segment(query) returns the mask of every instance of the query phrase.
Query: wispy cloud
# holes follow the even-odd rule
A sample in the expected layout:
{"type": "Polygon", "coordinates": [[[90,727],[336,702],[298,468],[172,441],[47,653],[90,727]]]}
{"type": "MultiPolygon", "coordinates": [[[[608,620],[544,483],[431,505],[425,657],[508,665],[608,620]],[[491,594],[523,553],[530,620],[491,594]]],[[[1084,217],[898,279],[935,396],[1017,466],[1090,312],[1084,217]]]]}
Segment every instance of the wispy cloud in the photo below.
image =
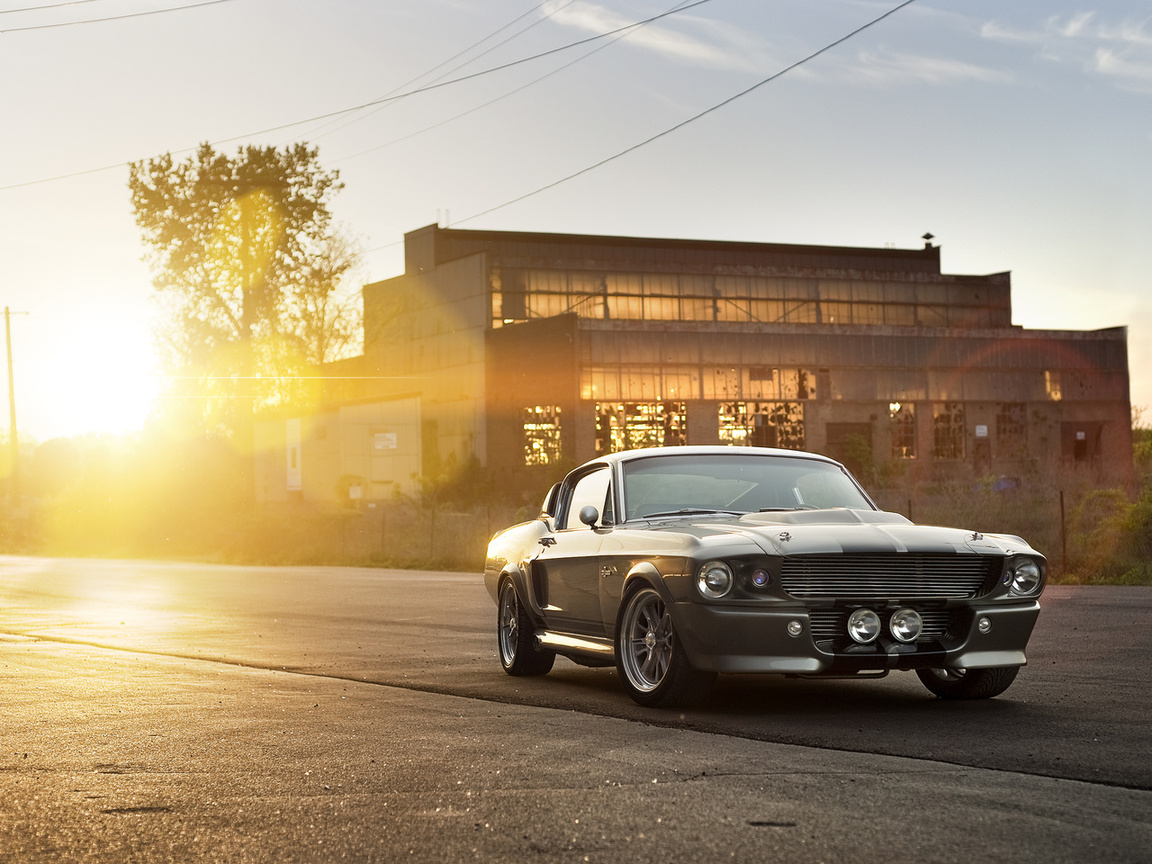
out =
{"type": "Polygon", "coordinates": [[[1008,80],[1009,76],[1003,72],[967,62],[945,58],[913,55],[894,52],[861,52],[852,66],[851,73],[854,82],[881,85],[916,83],[943,85],[972,81],[988,83],[1008,80]]]}
{"type": "Polygon", "coordinates": [[[1152,61],[1146,60],[1134,60],[1127,57],[1121,52],[1102,48],[1097,50],[1095,57],[1095,67],[1098,72],[1140,85],[1152,85],[1152,61]]]}
{"type": "Polygon", "coordinates": [[[1096,13],[1087,12],[1066,16],[1051,16],[1036,27],[1017,27],[998,21],[987,21],[981,27],[981,35],[985,38],[998,41],[1031,44],[1042,44],[1058,38],[1071,39],[1085,33],[1096,13]]]}
{"type": "Polygon", "coordinates": [[[1104,21],[1097,12],[1083,12],[1072,15],[1052,16],[1033,28],[1011,26],[998,21],[985,22],[980,35],[989,40],[1033,46],[1038,57],[1047,61],[1076,65],[1086,73],[1102,76],[1118,87],[1152,93],[1152,33],[1147,19],[1140,21],[1127,20],[1116,23],[1104,21]]]}
{"type": "MultiPolygon", "coordinates": [[[[712,21],[689,15],[666,19],[636,28],[627,35],[627,43],[669,57],[712,68],[747,70],[756,68],[759,53],[737,29],[712,21]],[[673,22],[678,22],[711,36],[711,40],[692,36],[676,29],[673,22]]],[[[608,8],[581,0],[565,4],[563,0],[553,0],[541,8],[547,14],[551,14],[553,22],[587,33],[602,33],[616,30],[634,23],[635,19],[625,18],[608,8]]]]}

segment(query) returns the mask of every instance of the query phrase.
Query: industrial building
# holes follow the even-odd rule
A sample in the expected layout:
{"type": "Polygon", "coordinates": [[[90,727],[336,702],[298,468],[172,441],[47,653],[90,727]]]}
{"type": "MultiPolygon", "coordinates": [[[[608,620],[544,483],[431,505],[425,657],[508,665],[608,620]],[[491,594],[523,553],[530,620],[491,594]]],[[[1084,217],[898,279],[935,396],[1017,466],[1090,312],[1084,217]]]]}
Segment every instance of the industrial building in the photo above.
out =
{"type": "Polygon", "coordinates": [[[1010,274],[954,275],[941,273],[940,249],[927,234],[922,249],[861,248],[464,230],[428,226],[405,235],[405,274],[364,286],[364,355],[329,367],[325,403],[307,417],[269,418],[259,425],[268,452],[258,482],[266,499],[383,498],[474,460],[516,487],[538,490],[565,468],[602,453],[631,447],[691,444],[748,444],[821,451],[860,469],[884,465],[917,483],[950,478],[1023,477],[1060,468],[1095,472],[1101,481],[1124,482],[1132,475],[1126,328],[1086,331],[1029,330],[1013,325],[1010,274]]]}

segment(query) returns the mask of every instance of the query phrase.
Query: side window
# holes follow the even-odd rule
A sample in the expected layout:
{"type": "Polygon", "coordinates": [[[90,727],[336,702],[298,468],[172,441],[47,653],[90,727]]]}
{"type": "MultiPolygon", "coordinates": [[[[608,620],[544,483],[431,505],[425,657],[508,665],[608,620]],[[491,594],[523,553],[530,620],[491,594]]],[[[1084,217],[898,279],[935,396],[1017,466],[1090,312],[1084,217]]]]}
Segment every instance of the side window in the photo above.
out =
{"type": "Polygon", "coordinates": [[[561,487],[559,482],[551,487],[542,505],[541,512],[541,517],[547,516],[551,517],[555,517],[559,502],[559,491],[561,487]]]}
{"type": "Polygon", "coordinates": [[[606,508],[606,503],[610,504],[609,492],[610,484],[610,470],[605,467],[585,476],[578,481],[573,491],[567,514],[565,528],[571,529],[586,528],[580,521],[579,514],[582,508],[589,505],[594,506],[601,515],[601,524],[609,524],[612,520],[612,512],[606,508]]]}

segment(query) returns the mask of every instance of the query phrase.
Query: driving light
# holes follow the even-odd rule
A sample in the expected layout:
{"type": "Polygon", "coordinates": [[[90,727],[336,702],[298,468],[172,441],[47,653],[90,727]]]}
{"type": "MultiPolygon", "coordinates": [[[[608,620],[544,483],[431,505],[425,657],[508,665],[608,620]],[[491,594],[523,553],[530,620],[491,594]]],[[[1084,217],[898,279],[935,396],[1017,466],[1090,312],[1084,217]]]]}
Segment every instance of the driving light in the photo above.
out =
{"type": "Polygon", "coordinates": [[[990,632],[992,628],[992,622],[990,618],[986,616],[981,616],[977,622],[977,629],[982,634],[986,634],[990,632]]]}
{"type": "Polygon", "coordinates": [[[877,613],[870,609],[862,608],[852,613],[848,619],[847,626],[848,632],[852,639],[861,644],[868,644],[875,640],[880,632],[881,622],[877,613]]]}
{"type": "Polygon", "coordinates": [[[759,587],[763,587],[767,585],[770,579],[770,575],[766,570],[758,569],[752,573],[752,581],[755,586],[759,587]]]}
{"type": "Polygon", "coordinates": [[[892,614],[889,624],[889,628],[893,637],[900,642],[909,643],[913,642],[919,637],[923,627],[922,617],[916,610],[909,608],[902,608],[892,614]]]}
{"type": "Polygon", "coordinates": [[[793,620],[788,622],[786,630],[791,637],[799,637],[803,631],[803,623],[799,620],[793,620]]]}
{"type": "Polygon", "coordinates": [[[1019,595],[1025,595],[1035,592],[1041,583],[1041,570],[1039,564],[1031,559],[1020,559],[1010,572],[1011,579],[1010,584],[1010,592],[1019,595]]]}
{"type": "Polygon", "coordinates": [[[711,561],[702,566],[697,577],[697,588],[703,596],[714,599],[722,597],[731,589],[733,582],[732,570],[723,561],[711,561]]]}

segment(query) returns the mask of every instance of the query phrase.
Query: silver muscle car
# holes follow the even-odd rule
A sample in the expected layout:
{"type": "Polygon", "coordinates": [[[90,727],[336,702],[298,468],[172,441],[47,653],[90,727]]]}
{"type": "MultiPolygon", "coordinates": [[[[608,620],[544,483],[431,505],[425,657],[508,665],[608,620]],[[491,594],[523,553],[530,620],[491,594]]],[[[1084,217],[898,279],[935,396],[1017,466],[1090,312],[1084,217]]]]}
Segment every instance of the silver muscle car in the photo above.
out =
{"type": "Polygon", "coordinates": [[[730,447],[676,447],[629,451],[605,456],[575,469],[549,492],[539,518],[496,533],[488,547],[484,583],[497,605],[498,648],[503,668],[511,675],[547,674],[558,654],[587,666],[615,666],[628,694],[641,705],[666,707],[691,704],[705,698],[718,673],[771,673],[802,677],[841,676],[880,677],[892,670],[913,670],[932,693],[950,699],[990,698],[1004,692],[1026,661],[1025,648],[1039,612],[1038,598],[1045,583],[1045,558],[1017,536],[916,525],[898,514],[881,511],[840,463],[818,455],[787,450],[730,447]]]}

